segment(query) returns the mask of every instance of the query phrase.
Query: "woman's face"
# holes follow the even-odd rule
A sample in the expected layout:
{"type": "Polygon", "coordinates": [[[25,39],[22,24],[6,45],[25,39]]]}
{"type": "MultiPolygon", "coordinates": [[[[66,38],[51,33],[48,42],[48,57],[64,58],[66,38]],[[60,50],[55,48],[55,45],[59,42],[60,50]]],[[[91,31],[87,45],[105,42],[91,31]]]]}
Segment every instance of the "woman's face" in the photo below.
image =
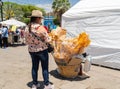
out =
{"type": "Polygon", "coordinates": [[[40,25],[42,18],[38,17],[37,19],[37,23],[39,23],[40,25]]]}

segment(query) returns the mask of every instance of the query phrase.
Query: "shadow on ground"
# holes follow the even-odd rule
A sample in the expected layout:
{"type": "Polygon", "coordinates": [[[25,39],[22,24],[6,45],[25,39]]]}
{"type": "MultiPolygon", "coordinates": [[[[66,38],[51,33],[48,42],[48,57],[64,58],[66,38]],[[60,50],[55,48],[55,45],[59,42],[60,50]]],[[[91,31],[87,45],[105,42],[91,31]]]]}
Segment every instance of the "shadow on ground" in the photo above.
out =
{"type": "Polygon", "coordinates": [[[54,77],[58,79],[71,81],[81,81],[86,79],[88,78],[81,78],[78,76],[74,78],[67,78],[60,75],[57,71],[58,70],[54,70],[50,71],[50,74],[54,77]]]}
{"type": "MultiPolygon", "coordinates": [[[[39,81],[38,82],[40,85],[41,86],[37,89],[44,89],[44,85],[43,81],[39,81]]],[[[27,85],[28,87],[32,88],[32,83],[33,85],[32,81],[30,82],[28,82],[27,85]]]]}
{"type": "Polygon", "coordinates": [[[22,43],[16,43],[12,44],[9,44],[9,47],[15,47],[22,46],[26,46],[26,44],[22,43]]]}
{"type": "MultiPolygon", "coordinates": [[[[38,81],[38,82],[40,85],[40,87],[36,89],[44,89],[44,85],[43,81],[38,81]]],[[[31,81],[27,83],[27,86],[31,88],[32,88],[33,82],[31,81]]],[[[50,84],[53,84],[51,81],[50,84]]]]}

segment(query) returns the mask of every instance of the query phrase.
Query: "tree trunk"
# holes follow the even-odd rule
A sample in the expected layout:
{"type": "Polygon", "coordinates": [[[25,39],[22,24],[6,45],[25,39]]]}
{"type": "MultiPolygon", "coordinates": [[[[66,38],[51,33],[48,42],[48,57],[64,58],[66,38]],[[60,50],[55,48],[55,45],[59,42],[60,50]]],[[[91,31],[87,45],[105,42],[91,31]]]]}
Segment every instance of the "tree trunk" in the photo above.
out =
{"type": "Polygon", "coordinates": [[[60,27],[61,27],[62,15],[63,13],[61,9],[60,11],[59,17],[60,19],[60,27]]]}

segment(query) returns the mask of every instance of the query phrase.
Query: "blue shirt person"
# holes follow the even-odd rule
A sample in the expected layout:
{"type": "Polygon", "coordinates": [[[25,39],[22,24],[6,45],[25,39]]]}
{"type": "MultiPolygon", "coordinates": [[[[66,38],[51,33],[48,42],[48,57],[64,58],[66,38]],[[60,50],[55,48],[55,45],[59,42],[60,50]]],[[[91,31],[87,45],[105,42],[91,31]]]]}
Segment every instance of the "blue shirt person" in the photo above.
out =
{"type": "Polygon", "coordinates": [[[6,48],[8,45],[8,29],[6,25],[3,25],[2,30],[2,39],[4,48],[6,48]]]}

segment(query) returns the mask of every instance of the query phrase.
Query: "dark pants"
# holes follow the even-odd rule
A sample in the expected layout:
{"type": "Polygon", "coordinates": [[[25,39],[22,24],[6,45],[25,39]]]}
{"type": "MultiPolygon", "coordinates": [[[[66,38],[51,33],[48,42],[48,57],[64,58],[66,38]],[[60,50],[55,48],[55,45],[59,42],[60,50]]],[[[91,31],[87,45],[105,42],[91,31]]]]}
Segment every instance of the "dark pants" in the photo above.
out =
{"type": "Polygon", "coordinates": [[[2,49],[2,42],[1,33],[0,36],[0,46],[2,49]]]}
{"type": "Polygon", "coordinates": [[[32,60],[32,73],[33,85],[34,83],[36,85],[38,82],[37,78],[38,80],[38,75],[39,63],[41,60],[42,73],[44,81],[44,84],[47,85],[49,84],[49,76],[48,67],[48,63],[49,59],[48,61],[49,57],[48,59],[49,55],[48,57],[48,51],[46,50],[38,52],[29,52],[31,56],[32,60]]]}
{"type": "Polygon", "coordinates": [[[4,48],[8,47],[8,38],[7,37],[3,37],[2,40],[4,48]]]}

